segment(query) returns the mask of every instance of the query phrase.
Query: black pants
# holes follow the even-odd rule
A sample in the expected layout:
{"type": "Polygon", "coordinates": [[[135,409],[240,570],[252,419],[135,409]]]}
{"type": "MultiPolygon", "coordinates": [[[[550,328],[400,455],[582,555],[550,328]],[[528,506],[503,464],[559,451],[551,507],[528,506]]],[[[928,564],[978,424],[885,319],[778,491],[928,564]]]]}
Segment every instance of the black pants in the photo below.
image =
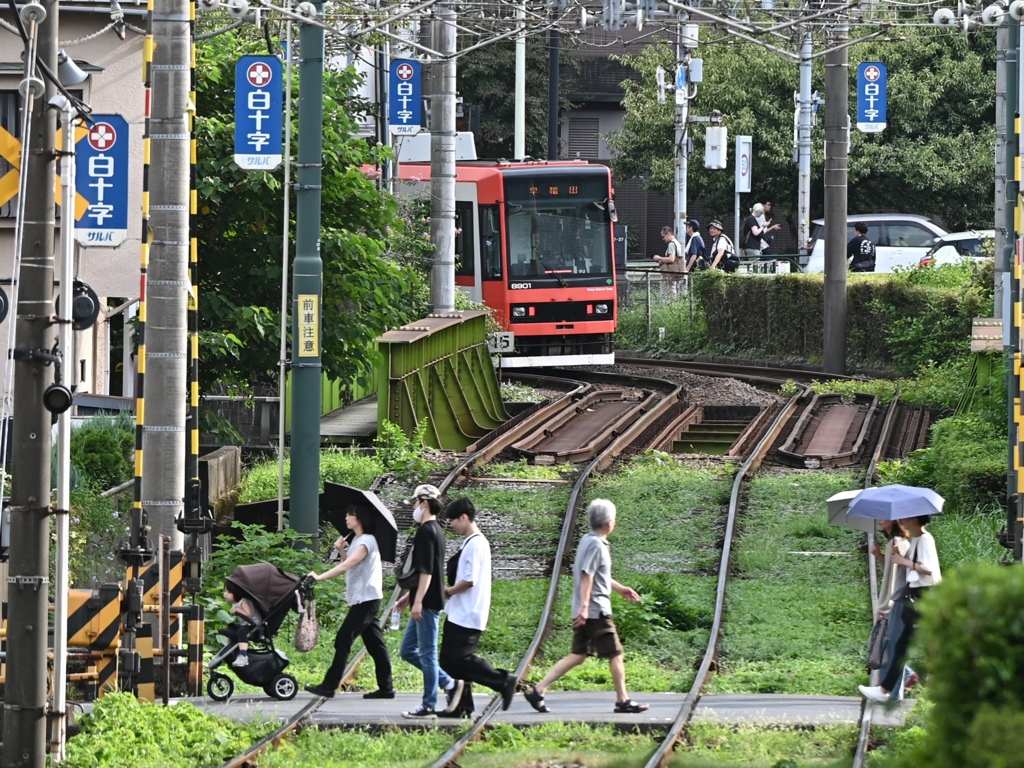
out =
{"type": "Polygon", "coordinates": [[[892,656],[885,677],[880,682],[881,687],[890,692],[895,690],[897,686],[901,685],[907,653],[910,641],[914,633],[919,614],[911,602],[904,602],[902,606],[902,628],[893,645],[892,656]]]}
{"type": "Polygon", "coordinates": [[[322,686],[334,690],[340,685],[352,646],[356,638],[361,636],[367,651],[374,661],[377,684],[380,689],[388,691],[393,690],[392,668],[381,628],[376,620],[381,604],[381,599],[364,602],[351,606],[336,635],[335,642],[335,654],[332,662],[325,674],[322,686]]]}
{"type": "Polygon", "coordinates": [[[468,714],[474,712],[474,707],[470,683],[477,683],[498,692],[502,691],[508,679],[509,672],[496,669],[487,661],[475,653],[479,643],[482,631],[461,626],[447,619],[443,628],[439,659],[439,664],[445,672],[453,678],[464,680],[466,684],[458,710],[468,714]]]}

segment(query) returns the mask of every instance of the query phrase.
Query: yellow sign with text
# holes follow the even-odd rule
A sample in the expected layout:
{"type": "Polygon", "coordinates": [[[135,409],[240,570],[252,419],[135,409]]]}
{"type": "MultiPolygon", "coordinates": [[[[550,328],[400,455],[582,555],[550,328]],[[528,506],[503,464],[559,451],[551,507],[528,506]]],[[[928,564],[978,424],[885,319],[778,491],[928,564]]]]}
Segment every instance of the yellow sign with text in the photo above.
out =
{"type": "Polygon", "coordinates": [[[297,301],[297,328],[299,336],[298,341],[298,357],[319,357],[319,298],[317,294],[299,294],[297,301]]]}

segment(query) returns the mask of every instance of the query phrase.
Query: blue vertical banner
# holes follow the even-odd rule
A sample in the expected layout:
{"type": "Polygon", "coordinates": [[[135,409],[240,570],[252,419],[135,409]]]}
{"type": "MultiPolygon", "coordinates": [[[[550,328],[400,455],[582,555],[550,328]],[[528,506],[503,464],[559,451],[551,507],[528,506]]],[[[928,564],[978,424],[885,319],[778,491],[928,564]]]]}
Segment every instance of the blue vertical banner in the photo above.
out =
{"type": "Polygon", "coordinates": [[[235,79],[235,117],[234,162],[244,170],[272,171],[281,164],[283,157],[283,139],[282,132],[283,110],[282,63],[277,56],[250,56],[242,56],[236,64],[235,79]]]}
{"type": "Polygon", "coordinates": [[[858,130],[867,133],[878,133],[885,129],[887,122],[887,68],[882,62],[863,62],[858,66],[857,91],[857,113],[856,126],[858,130]]]}
{"type": "MultiPolygon", "coordinates": [[[[80,244],[93,247],[117,247],[127,238],[129,205],[129,124],[121,115],[104,115],[94,114],[92,125],[76,131],[75,156],[75,187],[78,200],[84,199],[85,206],[76,203],[74,237],[80,244]]],[[[62,211],[62,216],[71,215],[62,211]]]]}
{"type": "Polygon", "coordinates": [[[391,63],[388,96],[390,134],[400,136],[414,135],[420,132],[422,123],[422,102],[421,65],[417,60],[397,59],[391,63]]]}

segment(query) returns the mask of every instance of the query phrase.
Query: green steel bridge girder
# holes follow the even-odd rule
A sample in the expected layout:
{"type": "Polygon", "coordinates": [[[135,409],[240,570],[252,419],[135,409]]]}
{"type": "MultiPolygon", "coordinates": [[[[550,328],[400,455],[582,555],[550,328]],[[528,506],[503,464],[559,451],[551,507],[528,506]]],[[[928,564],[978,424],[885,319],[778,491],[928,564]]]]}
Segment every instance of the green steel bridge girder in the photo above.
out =
{"type": "Polygon", "coordinates": [[[378,426],[386,419],[399,426],[406,435],[412,436],[420,424],[426,423],[424,441],[432,447],[460,451],[506,421],[508,417],[501,399],[498,380],[487,349],[486,338],[488,313],[482,311],[462,311],[441,315],[432,315],[381,335],[376,341],[383,361],[378,370],[378,426]]]}

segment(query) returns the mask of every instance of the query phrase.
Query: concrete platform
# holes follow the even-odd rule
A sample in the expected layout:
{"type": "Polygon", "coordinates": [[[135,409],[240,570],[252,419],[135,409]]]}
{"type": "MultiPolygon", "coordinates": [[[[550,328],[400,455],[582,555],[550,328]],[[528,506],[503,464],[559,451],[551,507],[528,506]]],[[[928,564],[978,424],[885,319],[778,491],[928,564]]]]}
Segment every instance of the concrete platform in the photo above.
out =
{"type": "MultiPolygon", "coordinates": [[[[770,694],[752,695],[704,695],[695,713],[696,722],[803,727],[807,726],[858,723],[863,699],[858,697],[803,696],[770,694]]],[[[547,694],[547,703],[553,712],[545,714],[535,712],[520,693],[508,711],[498,713],[491,722],[509,724],[520,728],[547,722],[585,722],[654,731],[666,730],[675,719],[686,696],[674,693],[632,693],[633,699],[650,704],[650,710],[640,714],[613,714],[614,695],[611,691],[591,692],[555,692],[547,694]]],[[[426,722],[403,718],[401,712],[416,708],[420,702],[419,694],[399,693],[394,700],[364,700],[360,693],[341,693],[326,702],[312,715],[312,723],[324,728],[381,727],[455,727],[459,720],[440,718],[426,722]]],[[[241,721],[254,718],[284,721],[314,699],[310,694],[301,691],[292,702],[280,702],[261,696],[240,696],[222,704],[208,699],[186,699],[206,712],[241,721]]],[[[876,704],[871,723],[883,727],[901,726],[914,701],[907,700],[889,709],[876,704]]],[[[477,711],[483,711],[491,697],[475,694],[477,711]]]]}
{"type": "Polygon", "coordinates": [[[366,439],[375,435],[377,430],[377,396],[373,395],[362,399],[344,408],[337,409],[320,417],[320,437],[357,440],[366,439]]]}

